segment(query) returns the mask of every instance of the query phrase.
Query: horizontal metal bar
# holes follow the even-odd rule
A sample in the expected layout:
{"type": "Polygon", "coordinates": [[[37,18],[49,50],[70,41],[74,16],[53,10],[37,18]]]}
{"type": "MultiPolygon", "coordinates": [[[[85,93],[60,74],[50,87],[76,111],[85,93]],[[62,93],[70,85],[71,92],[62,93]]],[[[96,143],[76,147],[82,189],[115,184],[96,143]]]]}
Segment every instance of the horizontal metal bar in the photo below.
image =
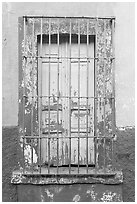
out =
{"type": "Polygon", "coordinates": [[[51,59],[58,59],[56,60],[60,59],[64,59],[75,60],[80,60],[84,59],[89,60],[91,59],[96,60],[103,60],[106,59],[104,60],[110,59],[108,60],[113,60],[116,58],[114,57],[64,57],[60,56],[62,57],[51,56],[47,55],[49,56],[36,56],[38,55],[30,56],[22,55],[23,58],[32,58],[30,59],[36,58],[51,59]]]}
{"type": "MultiPolygon", "coordinates": [[[[50,62],[51,64],[56,63],[57,64],[59,62],[55,61],[51,61],[50,59],[50,62]]],[[[42,64],[47,64],[45,63],[49,64],[49,61],[42,61],[42,64]]],[[[62,63],[60,60],[59,64],[62,63]]]]}
{"type": "MultiPolygon", "coordinates": [[[[33,136],[24,136],[24,138],[26,138],[31,139],[29,138],[34,139],[42,139],[43,138],[50,139],[54,138],[60,139],[64,138],[62,139],[67,139],[72,138],[70,139],[77,138],[81,138],[86,139],[87,137],[87,136],[83,137],[85,136],[69,136],[63,137],[65,136],[60,136],[57,138],[57,136],[52,136],[49,138],[46,136],[40,136],[40,137],[37,135],[33,136]]],[[[115,137],[113,136],[109,136],[105,135],[107,136],[100,136],[102,137],[96,136],[88,136],[89,139],[90,138],[94,138],[101,139],[105,138],[112,139],[115,137]]],[[[23,136],[22,137],[23,139],[23,136]]]]}
{"type": "MultiPolygon", "coordinates": [[[[80,97],[73,96],[69,97],[71,96],[59,96],[60,100],[62,98],[78,98],[76,99],[80,98],[91,99],[116,99],[113,97],[96,97],[90,96],[92,97],[88,96],[89,97],[85,96],[78,96],[80,97]]],[[[59,97],[55,95],[53,96],[54,95],[49,96],[43,95],[45,96],[29,96],[25,95],[22,97],[29,98],[36,98],[40,97],[41,98],[46,98],[44,97],[49,98],[55,97],[53,98],[57,98],[59,97]]]]}
{"type": "Polygon", "coordinates": [[[63,19],[96,19],[94,20],[99,19],[115,19],[117,18],[113,16],[107,17],[103,17],[99,16],[101,17],[97,16],[96,17],[90,16],[52,16],[38,15],[24,15],[23,18],[49,18],[47,19],[51,18],[52,20],[52,18],[63,19]]]}
{"type": "MultiPolygon", "coordinates": [[[[88,109],[86,108],[79,108],[80,111],[86,111],[88,109]]],[[[77,111],[78,109],[78,107],[74,108],[71,108],[71,111],[77,111]]],[[[57,111],[57,108],[52,109],[54,108],[50,108],[50,111],[57,111]]],[[[46,109],[42,109],[42,111],[48,111],[48,108],[44,108],[46,109]]],[[[59,107],[59,111],[62,111],[64,109],[60,108],[59,107]]],[[[91,108],[88,108],[89,112],[91,108]]]]}
{"type": "MultiPolygon", "coordinates": [[[[72,129],[71,133],[76,133],[81,134],[82,133],[86,133],[86,131],[81,131],[81,129],[78,133],[78,131],[73,131],[72,129]]],[[[49,133],[53,134],[57,134],[57,131],[52,131],[49,133]]],[[[48,134],[48,131],[45,131],[44,133],[44,130],[42,134],[48,134]]],[[[60,134],[64,132],[63,131],[59,131],[60,134]]],[[[90,133],[90,131],[87,132],[90,133]]]]}
{"type": "MultiPolygon", "coordinates": [[[[77,177],[83,177],[92,176],[96,175],[97,177],[108,176],[106,177],[111,176],[115,176],[116,174],[115,170],[114,172],[97,172],[97,171],[92,173],[91,172],[80,174],[82,173],[76,174],[78,173],[73,174],[75,173],[67,174],[61,173],[57,174],[49,173],[51,174],[46,173],[48,174],[42,173],[38,173],[40,172],[36,173],[34,171],[33,175],[31,172],[23,173],[21,174],[24,176],[29,176],[27,177],[32,176],[34,177],[35,176],[46,176],[46,178],[49,177],[47,178],[54,177],[61,177],[59,176],[67,178],[65,177],[68,177],[69,179],[70,176],[74,178],[77,177]]],[[[93,171],[95,169],[93,168],[95,167],[90,167],[90,169],[92,168],[93,171]]],[[[83,167],[79,168],[82,169],[83,169],[83,167]]],[[[64,167],[59,167],[62,168],[64,167]]]]}
{"type": "MultiPolygon", "coordinates": [[[[63,165],[58,165],[59,168],[69,167],[69,164],[61,164],[63,165]]],[[[70,167],[72,167],[73,168],[78,167],[78,164],[70,163],[70,167]]],[[[50,163],[50,167],[55,168],[53,169],[57,168],[57,165],[52,163],[51,165],[50,163]]],[[[42,165],[45,169],[48,164],[47,163],[47,162],[44,162],[42,165]]],[[[89,167],[95,167],[95,164],[91,163],[89,163],[89,167]]],[[[83,167],[83,168],[87,166],[84,164],[80,164],[79,163],[79,167],[83,167]]],[[[39,166],[39,165],[38,164],[38,166],[39,166]]]]}
{"type": "MultiPolygon", "coordinates": [[[[94,59],[84,61],[85,60],[81,61],[83,60],[77,60],[79,59],[75,60],[71,60],[71,64],[76,63],[78,64],[80,61],[81,65],[83,63],[88,63],[86,62],[90,63],[91,61],[92,60],[94,59]]],[[[54,61],[50,60],[50,63],[53,64],[57,64],[57,61],[54,61]]],[[[42,61],[42,64],[49,64],[49,61],[42,61]]],[[[81,67],[80,65],[80,69],[84,69],[87,67],[81,67]]],[[[62,64],[62,61],[59,61],[59,64],[62,64]]],[[[56,67],[53,68],[56,69],[56,67]]],[[[102,59],[101,58],[101,60],[102,60],[102,59]]],[[[105,62],[105,59],[104,60],[105,62]]]]}

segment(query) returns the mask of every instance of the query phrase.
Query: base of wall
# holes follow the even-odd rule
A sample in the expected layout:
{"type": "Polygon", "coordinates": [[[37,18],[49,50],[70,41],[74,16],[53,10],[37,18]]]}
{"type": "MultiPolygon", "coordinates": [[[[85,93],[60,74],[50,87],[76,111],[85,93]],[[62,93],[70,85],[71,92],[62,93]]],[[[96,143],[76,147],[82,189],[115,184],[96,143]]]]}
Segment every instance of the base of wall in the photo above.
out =
{"type": "Polygon", "coordinates": [[[122,202],[122,184],[116,185],[93,184],[82,184],[62,185],[43,185],[23,184],[18,184],[17,187],[18,198],[18,202],[122,202]]]}

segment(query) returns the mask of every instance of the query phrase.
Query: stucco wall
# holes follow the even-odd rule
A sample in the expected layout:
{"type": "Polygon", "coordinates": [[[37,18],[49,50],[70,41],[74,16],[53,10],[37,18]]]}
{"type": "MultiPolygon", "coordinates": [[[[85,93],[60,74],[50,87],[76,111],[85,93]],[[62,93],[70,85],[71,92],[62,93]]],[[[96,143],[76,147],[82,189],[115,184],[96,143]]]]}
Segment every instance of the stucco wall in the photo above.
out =
{"type": "Polygon", "coordinates": [[[92,3],[90,2],[86,3],[82,2],[76,3],[69,2],[63,3],[54,2],[50,3],[49,2],[41,3],[11,3],[3,3],[3,78],[3,85],[3,108],[2,106],[3,114],[3,126],[10,126],[18,124],[18,17],[29,14],[33,15],[37,15],[64,16],[116,16],[115,48],[116,68],[116,122],[117,126],[134,126],[134,74],[134,40],[134,3],[92,3]]]}

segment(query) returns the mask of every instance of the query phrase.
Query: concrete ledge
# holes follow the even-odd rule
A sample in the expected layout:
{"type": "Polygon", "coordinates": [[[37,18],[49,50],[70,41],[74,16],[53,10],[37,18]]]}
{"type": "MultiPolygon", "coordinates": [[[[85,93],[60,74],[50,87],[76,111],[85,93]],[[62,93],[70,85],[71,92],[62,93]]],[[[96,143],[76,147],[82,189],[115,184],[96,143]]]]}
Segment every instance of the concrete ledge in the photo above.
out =
{"type": "Polygon", "coordinates": [[[122,171],[116,171],[112,173],[108,174],[103,174],[99,173],[90,175],[89,174],[77,175],[63,175],[65,174],[60,175],[34,174],[23,174],[22,172],[18,171],[14,171],[12,175],[11,183],[16,184],[43,184],[68,184],[81,183],[96,184],[96,183],[103,184],[119,184],[123,183],[123,176],[122,171]]]}

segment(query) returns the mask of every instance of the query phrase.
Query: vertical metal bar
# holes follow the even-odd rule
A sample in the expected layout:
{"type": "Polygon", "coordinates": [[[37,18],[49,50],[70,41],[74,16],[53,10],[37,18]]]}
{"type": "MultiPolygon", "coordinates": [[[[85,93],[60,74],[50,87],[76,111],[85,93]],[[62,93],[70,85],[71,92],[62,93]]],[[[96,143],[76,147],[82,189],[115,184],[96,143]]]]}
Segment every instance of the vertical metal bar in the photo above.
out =
{"type": "Polygon", "coordinates": [[[42,31],[43,33],[42,28],[43,20],[41,17],[41,32],[40,36],[41,34],[40,47],[40,66],[39,77],[40,75],[39,80],[39,90],[38,94],[39,94],[38,98],[39,102],[39,150],[40,154],[39,155],[39,160],[40,172],[41,174],[41,141],[42,143],[41,138],[41,134],[42,134],[41,130],[41,126],[42,112],[41,113],[42,109],[42,58],[43,52],[42,48],[43,38],[42,31]]]}
{"type": "Polygon", "coordinates": [[[88,174],[88,103],[89,97],[88,99],[89,93],[89,20],[87,20],[87,95],[86,93],[87,97],[86,104],[87,108],[86,121],[86,129],[87,133],[85,134],[87,134],[86,141],[86,147],[87,145],[86,150],[86,164],[87,168],[86,169],[88,174]]]}
{"type": "MultiPolygon", "coordinates": [[[[34,131],[33,133],[34,129],[34,126],[33,121],[34,123],[33,119],[34,115],[34,109],[33,111],[34,107],[34,23],[35,19],[33,17],[32,35],[32,40],[33,38],[32,43],[32,88],[31,86],[32,90],[32,98],[31,113],[31,136],[33,137],[34,135],[34,131]]],[[[33,142],[34,138],[32,138],[31,139],[31,155],[32,169],[32,174],[33,172],[33,142]]]]}
{"type": "MultiPolygon", "coordinates": [[[[64,73],[63,68],[63,57],[62,53],[63,55],[62,50],[61,48],[60,57],[61,61],[60,67],[61,66],[60,72],[60,76],[61,80],[60,79],[61,83],[61,89],[60,87],[61,91],[61,103],[60,101],[61,105],[61,119],[62,123],[61,121],[62,125],[64,125],[63,122],[64,112],[63,108],[64,110],[63,106],[63,102],[64,103],[62,95],[64,94],[64,89],[63,91],[64,84],[63,71],[64,73]]],[[[60,147],[61,145],[61,151],[62,159],[62,163],[64,161],[63,158],[63,154],[64,156],[63,151],[63,138],[61,141],[60,147]]],[[[60,46],[61,47],[62,49],[62,46],[60,46]]]]}
{"type": "Polygon", "coordinates": [[[104,69],[103,84],[104,82],[103,86],[104,84],[103,89],[104,89],[103,92],[104,98],[103,96],[104,100],[103,112],[104,118],[104,172],[106,169],[106,119],[105,121],[106,113],[106,106],[105,108],[106,104],[105,106],[106,100],[106,64],[105,60],[106,56],[106,42],[105,44],[106,40],[106,22],[104,19],[104,69]]]}
{"type": "Polygon", "coordinates": [[[58,33],[57,37],[58,51],[58,64],[57,79],[57,175],[58,173],[59,167],[58,169],[59,161],[59,25],[60,27],[59,22],[59,18],[58,20],[58,33]]]}
{"type": "MultiPolygon", "coordinates": [[[[25,165],[24,152],[25,144],[24,146],[25,134],[25,92],[26,82],[25,77],[26,79],[26,64],[25,62],[23,73],[23,80],[24,84],[23,89],[23,116],[22,114],[23,120],[23,173],[25,173],[25,165]]],[[[25,50],[26,46],[25,48],[26,44],[26,22],[25,24],[26,19],[24,16],[24,56],[25,54],[26,48],[25,50]]],[[[26,58],[23,59],[26,61],[26,58]]]]}
{"type": "Polygon", "coordinates": [[[97,171],[98,165],[98,146],[97,142],[98,144],[97,131],[97,60],[96,62],[97,58],[97,43],[98,27],[98,18],[96,18],[95,31],[95,46],[94,61],[94,128],[95,146],[94,156],[95,162],[95,171],[97,171]]]}
{"type": "Polygon", "coordinates": [[[70,50],[69,54],[70,60],[70,62],[69,66],[70,64],[69,69],[69,175],[71,172],[71,36],[72,38],[71,33],[71,18],[70,21],[70,30],[69,37],[70,35],[69,41],[69,45],[70,47],[69,52],[70,50]]]}
{"type": "Polygon", "coordinates": [[[49,77],[48,75],[49,80],[48,93],[48,173],[50,173],[50,53],[51,39],[51,19],[49,19],[49,77]]]}
{"type": "Polygon", "coordinates": [[[79,157],[80,155],[79,156],[80,152],[80,137],[79,139],[80,133],[80,20],[78,20],[78,174],[79,172],[79,157]]]}
{"type": "MultiPolygon", "coordinates": [[[[66,97],[67,95],[67,87],[68,89],[67,85],[68,87],[67,75],[68,77],[67,72],[67,67],[68,69],[67,65],[68,65],[67,59],[68,53],[68,46],[66,41],[65,44],[65,65],[64,70],[65,84],[64,83],[65,87],[64,93],[66,97]]],[[[65,100],[65,105],[66,107],[65,108],[64,115],[65,129],[68,129],[68,116],[67,112],[68,114],[67,109],[67,99],[65,96],[64,102],[65,100]]],[[[66,137],[65,140],[66,142],[66,137]]]]}
{"type": "MultiPolygon", "coordinates": [[[[112,19],[112,55],[113,59],[112,64],[112,99],[113,97],[112,102],[112,133],[114,137],[115,135],[115,131],[116,133],[115,127],[116,129],[115,113],[115,46],[114,48],[115,40],[114,35],[115,29],[114,31],[115,27],[115,19],[112,19]]],[[[113,137],[112,139],[112,168],[113,166],[114,160],[113,156],[114,158],[113,149],[113,137]]]]}

